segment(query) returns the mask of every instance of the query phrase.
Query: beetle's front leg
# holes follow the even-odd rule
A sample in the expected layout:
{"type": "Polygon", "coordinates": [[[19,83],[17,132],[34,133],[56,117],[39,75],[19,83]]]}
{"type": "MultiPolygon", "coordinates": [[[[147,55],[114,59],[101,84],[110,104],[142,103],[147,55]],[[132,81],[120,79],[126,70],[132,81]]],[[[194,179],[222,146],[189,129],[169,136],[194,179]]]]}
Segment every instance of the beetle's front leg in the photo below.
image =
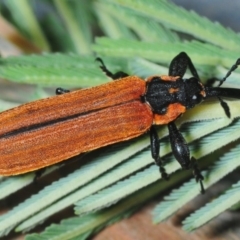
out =
{"type": "Polygon", "coordinates": [[[152,157],[155,161],[156,163],[159,167],[160,172],[163,179],[168,179],[168,174],[166,172],[162,162],[159,155],[160,151],[160,147],[158,135],[156,130],[154,126],[151,126],[150,131],[150,137],[151,149],[152,157]]]}
{"type": "Polygon", "coordinates": [[[203,177],[199,169],[195,158],[193,156],[190,160],[190,154],[188,146],[185,140],[182,135],[177,128],[174,122],[170,122],[168,125],[170,142],[173,154],[184,170],[185,169],[191,169],[193,170],[193,174],[197,182],[200,182],[201,189],[201,193],[204,193],[204,188],[202,183],[203,177]]]}

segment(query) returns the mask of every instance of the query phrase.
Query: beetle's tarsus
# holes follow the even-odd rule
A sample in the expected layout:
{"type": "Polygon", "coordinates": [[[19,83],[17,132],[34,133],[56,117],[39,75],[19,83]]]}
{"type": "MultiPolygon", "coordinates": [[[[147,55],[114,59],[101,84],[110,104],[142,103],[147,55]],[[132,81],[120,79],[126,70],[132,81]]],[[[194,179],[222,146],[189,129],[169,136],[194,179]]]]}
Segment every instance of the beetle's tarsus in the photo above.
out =
{"type": "Polygon", "coordinates": [[[231,117],[230,109],[228,105],[224,100],[223,102],[222,98],[218,97],[218,101],[219,100],[222,107],[225,113],[228,118],[232,118],[231,117]]]}
{"type": "Polygon", "coordinates": [[[96,61],[100,62],[101,65],[100,66],[101,69],[106,75],[114,80],[115,80],[129,76],[129,75],[124,72],[121,71],[117,72],[114,74],[110,71],[108,70],[103,61],[101,58],[97,57],[96,60],[96,61]]]}
{"type": "Polygon", "coordinates": [[[190,168],[193,170],[193,175],[197,183],[198,182],[200,183],[201,193],[204,194],[205,192],[205,190],[203,184],[204,177],[202,175],[199,169],[197,164],[197,160],[193,157],[191,157],[191,159],[189,167],[190,168]]]}
{"type": "Polygon", "coordinates": [[[59,95],[70,92],[71,91],[63,88],[58,87],[60,88],[57,88],[55,92],[57,94],[55,95],[59,95]]]}
{"type": "Polygon", "coordinates": [[[169,180],[169,176],[166,172],[165,168],[163,166],[159,166],[159,168],[161,175],[162,179],[167,180],[169,180]]]}

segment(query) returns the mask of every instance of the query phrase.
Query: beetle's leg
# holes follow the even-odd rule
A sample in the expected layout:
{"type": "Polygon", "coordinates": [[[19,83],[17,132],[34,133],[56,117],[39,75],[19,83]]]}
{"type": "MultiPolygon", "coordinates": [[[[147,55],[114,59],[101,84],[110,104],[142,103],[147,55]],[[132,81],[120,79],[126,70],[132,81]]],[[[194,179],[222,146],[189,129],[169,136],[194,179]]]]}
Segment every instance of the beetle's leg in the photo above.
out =
{"type": "Polygon", "coordinates": [[[204,85],[206,87],[214,87],[214,84],[217,82],[222,81],[218,79],[219,78],[213,77],[208,79],[207,79],[204,85]]]}
{"type": "MultiPolygon", "coordinates": [[[[217,96],[218,100],[219,100],[222,107],[227,117],[230,118],[231,116],[230,109],[227,103],[227,102],[224,101],[221,97],[217,96]]],[[[209,79],[205,82],[207,83],[203,85],[207,88],[213,87],[214,83],[217,82],[221,81],[221,82],[224,80],[220,80],[214,77],[209,79]]],[[[220,86],[223,83],[219,83],[220,86]]]]}
{"type": "Polygon", "coordinates": [[[42,168],[35,171],[35,175],[33,181],[35,184],[38,184],[38,179],[40,179],[40,178],[44,173],[46,171],[46,167],[44,168],[42,168]]]}
{"type": "Polygon", "coordinates": [[[195,178],[197,183],[198,181],[200,184],[201,189],[201,193],[204,194],[205,192],[205,190],[202,182],[204,179],[199,169],[197,164],[197,160],[193,157],[191,157],[190,166],[190,167],[193,171],[193,175],[195,178]]]}
{"type": "Polygon", "coordinates": [[[193,174],[197,182],[200,182],[201,190],[202,193],[204,193],[204,188],[202,183],[203,177],[197,165],[196,160],[192,157],[190,160],[190,154],[188,146],[185,140],[182,135],[177,128],[174,122],[170,122],[168,125],[170,142],[173,154],[183,169],[191,169],[193,170],[193,174]]]}
{"type": "Polygon", "coordinates": [[[121,71],[117,72],[114,74],[108,70],[103,61],[101,58],[96,58],[96,61],[100,62],[101,65],[100,66],[101,69],[106,75],[114,80],[122,78],[129,76],[129,75],[121,71]]]}
{"type": "MultiPolygon", "coordinates": [[[[230,76],[233,71],[237,69],[237,68],[240,64],[240,58],[238,59],[237,60],[235,64],[233,64],[233,65],[222,80],[219,80],[215,78],[213,78],[207,81],[211,83],[211,80],[212,82],[217,80],[220,81],[218,87],[220,87],[226,79],[230,76]]],[[[220,96],[217,96],[223,109],[224,109],[224,111],[227,117],[229,118],[231,117],[230,110],[228,104],[224,101],[222,100],[220,96]]],[[[209,84],[205,84],[205,86],[209,87],[209,84]]]]}
{"type": "Polygon", "coordinates": [[[150,131],[150,137],[151,149],[152,157],[155,161],[156,163],[159,167],[160,172],[163,179],[168,179],[168,174],[166,172],[162,162],[159,155],[160,151],[160,147],[158,135],[156,130],[154,126],[151,126],[150,131]]]}
{"type": "Polygon", "coordinates": [[[56,92],[56,95],[59,95],[70,92],[69,90],[61,88],[57,88],[55,92],[56,92]]]}
{"type": "Polygon", "coordinates": [[[225,113],[228,118],[232,117],[231,116],[230,109],[227,103],[224,101],[219,97],[218,96],[218,100],[219,100],[221,105],[224,110],[225,113]]]}
{"type": "Polygon", "coordinates": [[[199,79],[199,77],[197,71],[192,62],[190,58],[185,52],[182,52],[179,54],[171,61],[169,69],[169,76],[178,76],[183,77],[187,69],[188,66],[190,70],[192,74],[192,75],[198,79],[199,79]]]}
{"type": "MultiPolygon", "coordinates": [[[[218,87],[221,86],[224,81],[230,76],[233,71],[235,71],[240,64],[240,58],[238,58],[236,62],[227,73],[225,76],[220,82],[218,86],[218,87]]],[[[221,105],[222,106],[224,110],[226,115],[230,118],[230,110],[228,104],[225,102],[220,98],[219,98],[221,105]]]]}
{"type": "MultiPolygon", "coordinates": [[[[107,69],[104,63],[101,58],[96,58],[96,61],[99,61],[101,63],[100,67],[102,70],[106,75],[114,80],[122,78],[129,76],[129,75],[121,71],[117,72],[114,74],[107,69]]],[[[70,92],[69,90],[61,88],[57,88],[56,91],[56,95],[60,95],[65,93],[70,92]]]]}

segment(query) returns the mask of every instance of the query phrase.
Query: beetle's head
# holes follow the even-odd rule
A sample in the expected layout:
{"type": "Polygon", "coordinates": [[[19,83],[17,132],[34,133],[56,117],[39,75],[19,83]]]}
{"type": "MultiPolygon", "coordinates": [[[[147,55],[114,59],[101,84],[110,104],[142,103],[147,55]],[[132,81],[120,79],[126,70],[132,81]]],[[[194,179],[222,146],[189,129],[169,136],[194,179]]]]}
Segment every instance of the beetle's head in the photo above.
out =
{"type": "Polygon", "coordinates": [[[188,108],[191,108],[200,103],[206,96],[205,89],[203,85],[197,78],[193,77],[192,78],[186,79],[184,83],[185,97],[186,105],[184,105],[188,108]]]}

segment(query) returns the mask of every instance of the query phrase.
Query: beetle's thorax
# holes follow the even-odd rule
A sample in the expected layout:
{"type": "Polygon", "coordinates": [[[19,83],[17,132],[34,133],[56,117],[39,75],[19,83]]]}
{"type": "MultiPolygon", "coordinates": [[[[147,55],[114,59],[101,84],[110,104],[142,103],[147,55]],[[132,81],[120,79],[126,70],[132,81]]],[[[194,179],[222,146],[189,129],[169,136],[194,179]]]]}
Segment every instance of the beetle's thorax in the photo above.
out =
{"type": "Polygon", "coordinates": [[[163,115],[167,112],[170,105],[173,104],[178,104],[182,105],[186,109],[191,108],[198,104],[202,101],[206,94],[205,93],[204,87],[198,79],[193,77],[189,79],[182,79],[181,77],[163,76],[153,76],[148,78],[146,83],[147,85],[146,92],[143,98],[146,103],[149,104],[153,112],[159,114],[163,115]]]}

